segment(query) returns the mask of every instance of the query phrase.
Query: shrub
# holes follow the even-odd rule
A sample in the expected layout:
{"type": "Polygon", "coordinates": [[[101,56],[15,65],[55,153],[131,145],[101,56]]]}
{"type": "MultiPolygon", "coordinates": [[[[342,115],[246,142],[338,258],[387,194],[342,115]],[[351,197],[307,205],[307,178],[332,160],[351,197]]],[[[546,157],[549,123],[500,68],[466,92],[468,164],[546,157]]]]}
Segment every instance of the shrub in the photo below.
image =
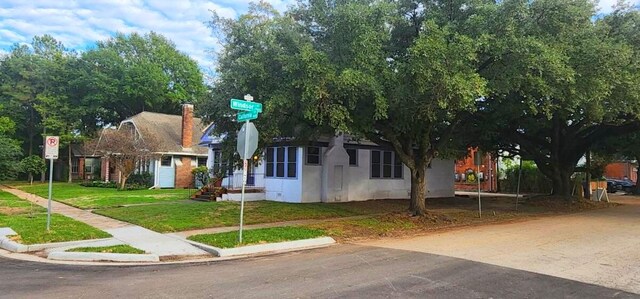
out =
{"type": "MultiPolygon", "coordinates": [[[[552,184],[538,169],[534,162],[530,161],[523,161],[522,167],[522,171],[520,188],[520,192],[529,193],[550,193],[552,184]]],[[[516,192],[517,188],[519,165],[515,164],[513,165],[509,165],[504,173],[505,175],[505,179],[501,181],[501,189],[506,192],[516,192]]]]}
{"type": "MultiPolygon", "coordinates": [[[[127,180],[127,185],[135,186],[139,189],[143,189],[152,187],[153,185],[153,176],[151,173],[147,172],[143,172],[141,173],[131,174],[127,180]]],[[[131,190],[130,188],[126,188],[127,190],[131,190]]]]}
{"type": "Polygon", "coordinates": [[[89,182],[84,182],[80,183],[81,186],[88,187],[108,188],[116,188],[117,186],[118,185],[114,182],[94,181],[87,181],[89,182]]]}
{"type": "Polygon", "coordinates": [[[196,181],[196,182],[200,182],[203,186],[205,186],[209,183],[210,179],[210,175],[209,170],[206,166],[201,166],[193,169],[192,172],[196,181]]]}

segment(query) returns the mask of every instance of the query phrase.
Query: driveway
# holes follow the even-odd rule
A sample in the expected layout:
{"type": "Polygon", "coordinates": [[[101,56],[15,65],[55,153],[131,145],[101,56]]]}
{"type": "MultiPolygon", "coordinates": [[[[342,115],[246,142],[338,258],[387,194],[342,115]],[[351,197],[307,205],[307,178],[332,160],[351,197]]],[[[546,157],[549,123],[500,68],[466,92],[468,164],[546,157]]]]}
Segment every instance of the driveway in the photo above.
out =
{"type": "Polygon", "coordinates": [[[391,239],[362,243],[361,245],[373,246],[442,255],[517,269],[618,289],[640,294],[640,197],[612,196],[611,200],[625,204],[612,208],[562,216],[546,217],[524,222],[483,226],[438,233],[409,239],[391,239]]]}

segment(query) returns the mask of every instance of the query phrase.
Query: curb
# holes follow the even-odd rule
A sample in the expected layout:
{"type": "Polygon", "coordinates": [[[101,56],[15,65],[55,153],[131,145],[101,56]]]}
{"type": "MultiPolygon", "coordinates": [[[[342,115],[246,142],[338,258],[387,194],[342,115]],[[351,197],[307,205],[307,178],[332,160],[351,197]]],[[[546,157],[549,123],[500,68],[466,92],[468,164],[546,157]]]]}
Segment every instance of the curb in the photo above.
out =
{"type": "Polygon", "coordinates": [[[26,245],[18,243],[6,237],[6,235],[0,235],[0,248],[13,252],[23,253],[24,252],[32,252],[63,247],[80,247],[86,244],[91,244],[95,242],[105,242],[114,240],[116,239],[112,238],[87,240],[64,242],[38,244],[26,245]]]}
{"type": "Polygon", "coordinates": [[[80,252],[51,252],[47,258],[52,260],[69,261],[90,261],[95,262],[99,261],[122,262],[159,262],[160,260],[158,255],[152,254],[130,254],[108,253],[80,252]]]}
{"type": "Polygon", "coordinates": [[[236,248],[219,248],[189,240],[186,241],[200,248],[219,257],[227,257],[238,256],[255,255],[271,253],[280,253],[299,250],[319,248],[329,246],[337,243],[332,237],[319,237],[321,238],[308,239],[275,243],[245,246],[236,248]]]}

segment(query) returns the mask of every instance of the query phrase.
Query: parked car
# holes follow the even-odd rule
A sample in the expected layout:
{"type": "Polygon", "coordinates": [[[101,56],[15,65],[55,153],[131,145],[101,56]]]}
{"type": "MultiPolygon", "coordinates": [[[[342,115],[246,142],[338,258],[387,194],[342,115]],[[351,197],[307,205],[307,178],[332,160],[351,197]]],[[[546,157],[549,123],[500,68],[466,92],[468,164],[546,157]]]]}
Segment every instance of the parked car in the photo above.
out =
{"type": "Polygon", "coordinates": [[[630,180],[607,179],[607,192],[612,193],[616,191],[623,191],[628,193],[632,193],[635,188],[635,184],[630,180]]]}

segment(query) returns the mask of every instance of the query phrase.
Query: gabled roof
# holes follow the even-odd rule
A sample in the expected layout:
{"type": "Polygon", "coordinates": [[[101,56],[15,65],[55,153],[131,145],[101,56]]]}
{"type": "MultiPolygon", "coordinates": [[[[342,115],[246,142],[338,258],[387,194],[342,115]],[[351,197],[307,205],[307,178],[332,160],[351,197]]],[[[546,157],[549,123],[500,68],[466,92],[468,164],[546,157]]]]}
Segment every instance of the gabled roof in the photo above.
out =
{"type": "Polygon", "coordinates": [[[182,142],[182,116],[150,112],[142,112],[123,121],[122,124],[127,123],[133,123],[139,132],[148,132],[155,135],[155,139],[159,141],[159,147],[161,152],[170,153],[182,153],[186,155],[207,155],[207,148],[197,145],[202,137],[205,126],[200,118],[193,118],[192,143],[191,148],[183,148],[181,144],[182,142]]]}

